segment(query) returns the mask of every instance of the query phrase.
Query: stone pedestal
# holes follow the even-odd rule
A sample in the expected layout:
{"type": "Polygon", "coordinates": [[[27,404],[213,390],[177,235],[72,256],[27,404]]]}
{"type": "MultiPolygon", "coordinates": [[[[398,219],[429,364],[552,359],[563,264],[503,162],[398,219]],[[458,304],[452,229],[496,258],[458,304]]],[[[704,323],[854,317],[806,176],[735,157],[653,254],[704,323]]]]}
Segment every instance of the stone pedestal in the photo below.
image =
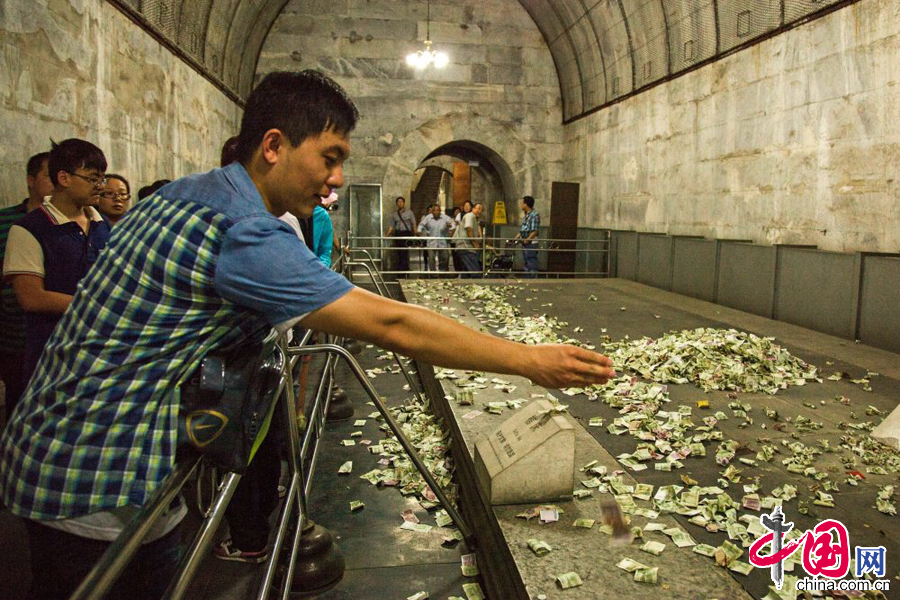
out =
{"type": "Polygon", "coordinates": [[[475,443],[475,467],[480,492],[487,502],[492,505],[551,502],[571,497],[574,481],[575,430],[567,415],[549,412],[553,405],[548,400],[537,400],[523,408],[488,435],[475,443]]]}

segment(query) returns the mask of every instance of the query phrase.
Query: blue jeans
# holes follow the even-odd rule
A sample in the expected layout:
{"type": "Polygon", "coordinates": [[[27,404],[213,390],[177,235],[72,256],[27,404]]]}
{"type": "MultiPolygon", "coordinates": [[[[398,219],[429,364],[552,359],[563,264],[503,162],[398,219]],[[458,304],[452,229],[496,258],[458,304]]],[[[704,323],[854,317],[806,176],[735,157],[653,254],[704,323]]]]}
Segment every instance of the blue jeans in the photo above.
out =
{"type": "Polygon", "coordinates": [[[537,278],[538,266],[538,260],[537,243],[528,243],[523,245],[523,252],[524,266],[526,273],[525,277],[533,278],[537,278]]]}

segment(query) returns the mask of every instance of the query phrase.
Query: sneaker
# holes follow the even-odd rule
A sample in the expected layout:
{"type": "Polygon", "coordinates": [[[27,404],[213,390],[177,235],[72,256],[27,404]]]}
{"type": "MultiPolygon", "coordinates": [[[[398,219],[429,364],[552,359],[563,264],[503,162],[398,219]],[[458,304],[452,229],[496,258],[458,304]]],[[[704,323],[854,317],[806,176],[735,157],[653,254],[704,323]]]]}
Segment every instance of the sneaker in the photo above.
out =
{"type": "Polygon", "coordinates": [[[268,557],[268,549],[266,548],[256,552],[244,552],[236,548],[230,538],[214,546],[213,554],[217,558],[223,560],[257,564],[264,562],[268,557]]]}

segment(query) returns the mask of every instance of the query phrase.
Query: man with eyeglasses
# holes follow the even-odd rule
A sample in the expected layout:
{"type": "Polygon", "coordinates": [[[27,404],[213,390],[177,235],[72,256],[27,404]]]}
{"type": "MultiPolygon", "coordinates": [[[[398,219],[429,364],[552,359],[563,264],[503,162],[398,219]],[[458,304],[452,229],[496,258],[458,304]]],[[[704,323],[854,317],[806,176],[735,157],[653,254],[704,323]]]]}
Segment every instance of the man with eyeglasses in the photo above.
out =
{"type": "Polygon", "coordinates": [[[26,333],[23,376],[26,382],[34,371],[45,345],[57,323],[70,303],[79,281],[87,272],[108,240],[110,228],[96,209],[105,181],[106,160],[102,150],[89,142],[73,138],[53,145],[48,158],[48,169],[53,191],[39,208],[29,213],[10,228],[3,264],[3,277],[12,287],[26,318],[26,333]]]}

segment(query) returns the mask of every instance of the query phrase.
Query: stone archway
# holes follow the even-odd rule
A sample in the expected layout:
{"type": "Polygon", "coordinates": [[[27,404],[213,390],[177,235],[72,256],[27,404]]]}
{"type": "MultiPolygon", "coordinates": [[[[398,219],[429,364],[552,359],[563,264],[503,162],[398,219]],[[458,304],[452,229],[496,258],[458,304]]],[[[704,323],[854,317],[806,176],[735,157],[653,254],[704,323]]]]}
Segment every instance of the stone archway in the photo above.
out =
{"type": "Polygon", "coordinates": [[[461,144],[472,146],[491,163],[500,175],[504,190],[504,200],[510,202],[524,193],[539,194],[549,185],[547,175],[534,158],[532,150],[505,124],[486,116],[456,113],[451,113],[427,122],[404,136],[390,160],[382,182],[385,201],[385,210],[391,210],[389,204],[394,196],[405,194],[415,171],[423,160],[440,148],[461,144]]]}

